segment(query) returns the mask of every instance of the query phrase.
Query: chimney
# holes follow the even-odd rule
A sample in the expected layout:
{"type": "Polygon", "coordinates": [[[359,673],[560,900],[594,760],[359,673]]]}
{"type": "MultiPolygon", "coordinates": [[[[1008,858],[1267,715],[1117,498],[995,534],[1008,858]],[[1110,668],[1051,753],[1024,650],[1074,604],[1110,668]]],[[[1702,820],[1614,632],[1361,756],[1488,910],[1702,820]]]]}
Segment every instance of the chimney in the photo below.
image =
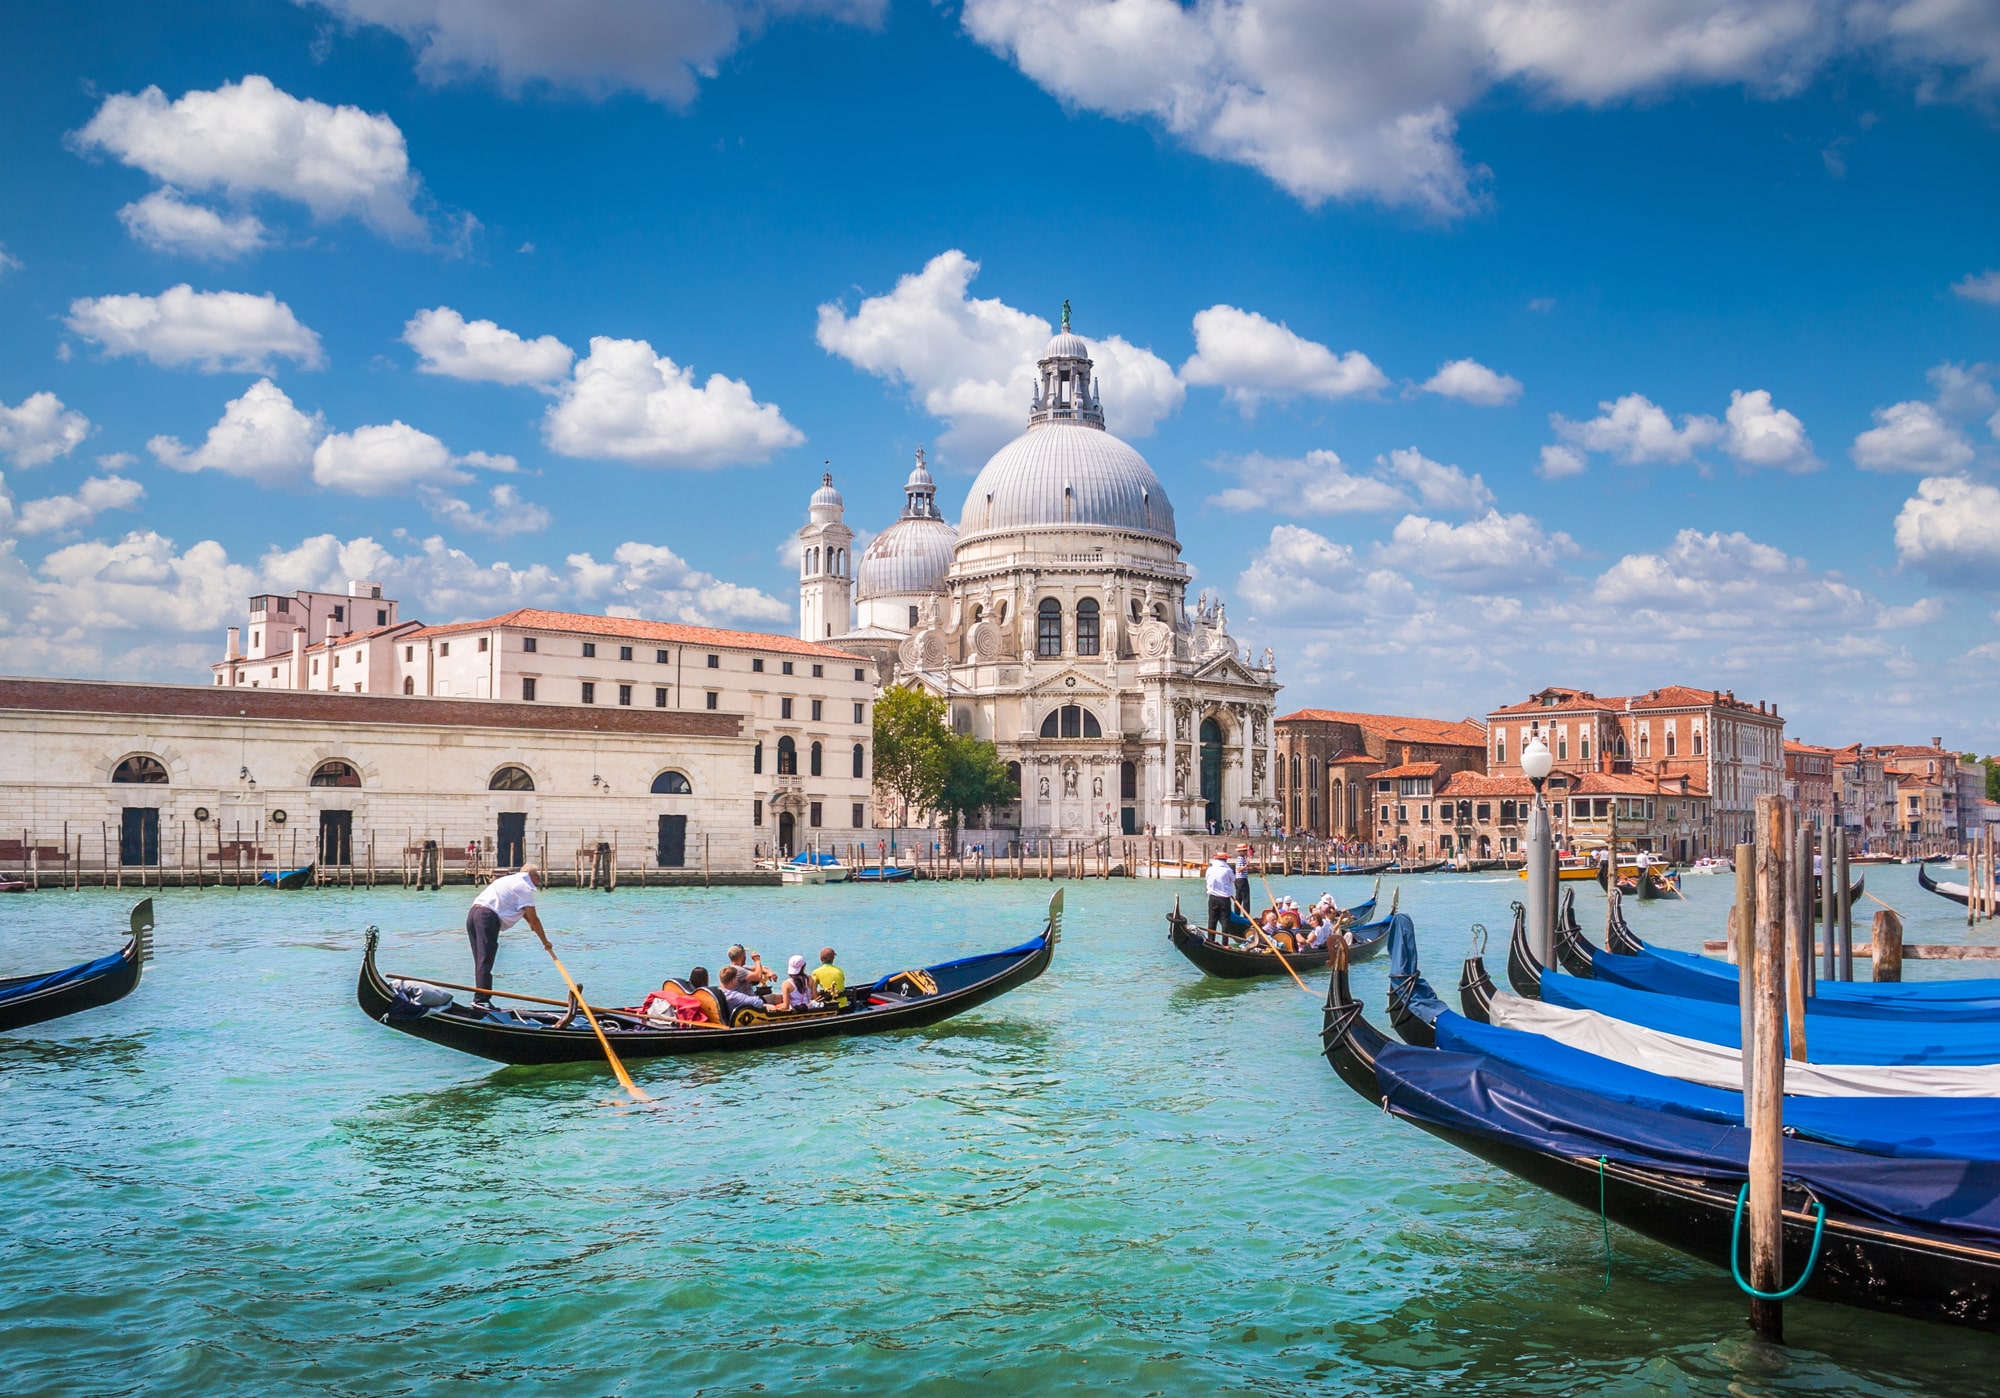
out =
{"type": "Polygon", "coordinates": [[[225,660],[232,661],[239,659],[242,655],[240,644],[241,628],[235,626],[227,627],[227,636],[225,660]]]}
{"type": "Polygon", "coordinates": [[[307,679],[305,653],[307,642],[307,632],[302,628],[295,628],[291,633],[291,645],[292,687],[296,689],[306,689],[310,687],[307,679]]]}

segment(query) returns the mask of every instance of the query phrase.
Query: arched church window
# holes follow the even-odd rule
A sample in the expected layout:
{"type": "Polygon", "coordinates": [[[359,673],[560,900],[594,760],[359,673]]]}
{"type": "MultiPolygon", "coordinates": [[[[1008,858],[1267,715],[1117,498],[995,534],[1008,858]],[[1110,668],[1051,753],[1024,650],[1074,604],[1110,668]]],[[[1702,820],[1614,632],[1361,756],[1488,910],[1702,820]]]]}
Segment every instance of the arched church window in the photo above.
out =
{"type": "Polygon", "coordinates": [[[1096,600],[1087,598],[1078,602],[1076,622],[1076,651],[1079,656],[1094,656],[1100,653],[1099,605],[1096,600]]]}
{"type": "Polygon", "coordinates": [[[517,765],[506,765],[496,770],[489,780],[489,790],[530,792],[535,790],[535,785],[531,775],[524,768],[517,765]]]}
{"type": "Polygon", "coordinates": [[[797,776],[797,752],[795,740],[788,736],[779,738],[777,749],[777,774],[781,776],[797,776]]]}
{"type": "Polygon", "coordinates": [[[1072,704],[1051,711],[1041,724],[1040,737],[1049,739],[1102,738],[1101,725],[1092,711],[1072,704]]]}
{"type": "Polygon", "coordinates": [[[680,772],[671,769],[661,772],[651,783],[651,794],[659,794],[689,795],[692,791],[691,784],[687,776],[680,772]]]}
{"type": "Polygon", "coordinates": [[[357,788],[363,784],[360,775],[351,764],[340,760],[330,760],[320,764],[310,776],[309,785],[316,787],[334,787],[357,788]]]}
{"type": "Polygon", "coordinates": [[[116,766],[111,779],[114,783],[127,784],[167,784],[169,780],[167,769],[157,758],[142,753],[125,758],[116,766]]]}
{"type": "Polygon", "coordinates": [[[414,695],[414,677],[405,677],[403,681],[403,687],[402,691],[404,695],[414,695]]]}
{"type": "Polygon", "coordinates": [[[1037,655],[1044,658],[1059,657],[1062,653],[1063,632],[1061,603],[1053,598],[1046,598],[1039,604],[1037,615],[1037,655]]]}

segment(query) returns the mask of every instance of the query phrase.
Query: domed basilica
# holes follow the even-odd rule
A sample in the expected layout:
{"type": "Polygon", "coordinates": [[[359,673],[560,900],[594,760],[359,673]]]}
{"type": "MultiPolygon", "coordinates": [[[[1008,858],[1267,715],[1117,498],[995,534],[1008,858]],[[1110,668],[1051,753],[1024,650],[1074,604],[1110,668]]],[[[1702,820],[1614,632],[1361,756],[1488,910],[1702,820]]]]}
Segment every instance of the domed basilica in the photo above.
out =
{"type": "Polygon", "coordinates": [[[1020,779],[1020,804],[991,822],[1031,837],[1196,832],[1276,820],[1274,704],[1278,686],[1271,651],[1253,661],[1228,634],[1223,604],[1203,596],[1190,612],[1173,507],[1153,470],[1135,449],[1106,430],[1088,344],[1069,330],[1066,306],[1063,328],[1044,348],[1026,431],[993,455],[971,485],[955,529],[937,510],[937,487],[919,449],[900,516],[871,541],[854,569],[842,498],[828,474],[812,497],[802,541],[801,638],[872,655],[886,684],[913,683],[947,699],[954,728],[992,740],[1020,779]]]}

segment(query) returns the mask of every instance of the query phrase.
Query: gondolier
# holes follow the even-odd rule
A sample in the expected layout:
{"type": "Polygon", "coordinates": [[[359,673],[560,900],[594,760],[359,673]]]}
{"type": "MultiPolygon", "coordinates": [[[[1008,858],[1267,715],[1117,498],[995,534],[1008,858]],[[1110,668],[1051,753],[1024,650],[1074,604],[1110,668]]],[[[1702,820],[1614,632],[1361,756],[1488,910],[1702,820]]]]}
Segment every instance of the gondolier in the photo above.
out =
{"type": "Polygon", "coordinates": [[[547,950],[553,951],[534,906],[540,870],[533,862],[524,864],[517,873],[494,879],[474,901],[468,913],[466,927],[474,963],[475,1007],[488,1007],[492,972],[500,932],[525,919],[547,950]]]}
{"type": "Polygon", "coordinates": [[[1211,858],[1205,880],[1208,897],[1208,912],[1207,931],[1214,932],[1229,925],[1231,907],[1235,897],[1235,872],[1219,852],[1211,858]]]}

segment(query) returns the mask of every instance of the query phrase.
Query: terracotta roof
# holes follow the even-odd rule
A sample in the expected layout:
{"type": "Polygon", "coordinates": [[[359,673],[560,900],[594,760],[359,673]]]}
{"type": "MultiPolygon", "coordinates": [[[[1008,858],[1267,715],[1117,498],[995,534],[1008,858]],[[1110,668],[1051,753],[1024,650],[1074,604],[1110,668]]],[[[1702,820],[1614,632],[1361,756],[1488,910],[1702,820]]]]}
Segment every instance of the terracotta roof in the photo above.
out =
{"type": "Polygon", "coordinates": [[[1364,765],[1380,763],[1381,759],[1360,751],[1342,750],[1325,759],[1325,766],[1342,765],[1364,765]]]}
{"type": "Polygon", "coordinates": [[[525,608],[487,619],[425,627],[411,635],[417,639],[501,628],[662,641],[677,644],[819,656],[842,661],[872,663],[867,656],[774,633],[747,632],[645,620],[525,608]]]}
{"type": "Polygon", "coordinates": [[[1317,709],[1303,709],[1277,718],[1276,723],[1307,722],[1337,722],[1351,724],[1390,740],[1407,742],[1484,748],[1487,740],[1485,727],[1472,719],[1453,721],[1317,709]]]}
{"type": "Polygon", "coordinates": [[[1434,762],[1415,762],[1383,770],[1372,774],[1376,778],[1408,778],[1435,777],[1441,770],[1441,764],[1434,762]]]}
{"type": "MultiPolygon", "coordinates": [[[[1656,799],[1681,796],[1677,778],[1666,779],[1664,783],[1644,774],[1569,773],[1568,788],[1551,790],[1551,800],[1559,800],[1567,796],[1648,796],[1656,799]]],[[[1533,786],[1525,776],[1501,776],[1462,772],[1453,774],[1434,794],[1439,797],[1486,796],[1532,796],[1533,786]]],[[[1685,796],[1704,797],[1708,794],[1703,783],[1691,776],[1685,796]]]]}
{"type": "Polygon", "coordinates": [[[1793,739],[1785,739],[1782,749],[1786,752],[1808,753],[1818,755],[1835,756],[1840,751],[1832,748],[1804,743],[1793,739]]]}
{"type": "Polygon", "coordinates": [[[1445,784],[1434,791],[1434,795],[1441,797],[1508,797],[1533,796],[1532,783],[1525,777],[1491,775],[1464,771],[1452,774],[1445,784]]]}
{"type": "Polygon", "coordinates": [[[1490,713],[1491,717],[1520,715],[1524,716],[1553,711],[1617,710],[1625,701],[1615,698],[1601,698],[1587,691],[1561,686],[1552,686],[1538,692],[1527,701],[1494,709],[1490,713]],[[1546,696],[1558,696],[1555,704],[1545,702],[1546,696]]]}
{"type": "Polygon", "coordinates": [[[1751,701],[1731,698],[1713,689],[1699,689],[1683,685],[1671,685],[1625,700],[1626,708],[1633,711],[1655,709],[1713,707],[1726,708],[1734,711],[1747,710],[1751,713],[1774,719],[1779,717],[1775,709],[1762,711],[1751,701]]]}

